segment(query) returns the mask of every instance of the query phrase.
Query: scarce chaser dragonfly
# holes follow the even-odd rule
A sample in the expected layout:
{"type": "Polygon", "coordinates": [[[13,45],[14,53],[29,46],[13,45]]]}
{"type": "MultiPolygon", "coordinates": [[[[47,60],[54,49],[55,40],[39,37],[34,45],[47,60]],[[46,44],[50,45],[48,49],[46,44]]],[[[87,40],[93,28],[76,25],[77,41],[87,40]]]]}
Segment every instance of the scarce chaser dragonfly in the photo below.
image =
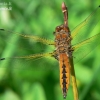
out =
{"type": "Polygon", "coordinates": [[[16,32],[8,31],[4,29],[0,29],[2,31],[8,32],[13,34],[18,35],[26,39],[30,39],[34,41],[40,42],[44,44],[51,45],[55,47],[55,50],[53,52],[47,53],[34,54],[25,56],[21,56],[7,57],[0,58],[1,61],[8,60],[6,59],[14,60],[21,59],[28,60],[26,59],[31,60],[38,59],[49,56],[54,58],[59,62],[60,76],[60,85],[63,95],[64,100],[66,97],[70,82],[70,73],[72,77],[73,90],[74,94],[74,99],[77,100],[78,100],[78,93],[77,88],[75,75],[74,68],[74,63],[76,63],[82,59],[83,58],[90,53],[91,49],[89,48],[94,48],[100,44],[99,37],[100,39],[100,32],[95,35],[90,37],[91,38],[87,38],[87,36],[84,36],[85,31],[90,23],[92,27],[91,33],[93,31],[95,26],[98,24],[99,20],[100,19],[95,20],[94,17],[95,16],[100,16],[100,6],[95,9],[88,17],[77,26],[71,31],[68,25],[68,10],[64,2],[62,4],[62,10],[64,17],[64,22],[63,24],[56,27],[54,33],[55,39],[53,41],[51,40],[46,39],[38,37],[33,35],[33,36],[22,34],[16,32]]]}

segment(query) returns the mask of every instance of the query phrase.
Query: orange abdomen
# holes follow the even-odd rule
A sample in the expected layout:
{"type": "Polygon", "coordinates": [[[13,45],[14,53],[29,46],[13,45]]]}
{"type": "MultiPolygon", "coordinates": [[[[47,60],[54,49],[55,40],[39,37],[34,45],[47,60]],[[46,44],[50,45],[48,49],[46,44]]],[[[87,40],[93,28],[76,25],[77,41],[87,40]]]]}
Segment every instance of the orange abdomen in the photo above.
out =
{"type": "Polygon", "coordinates": [[[59,58],[60,72],[60,84],[63,94],[63,95],[66,99],[66,94],[68,90],[70,78],[70,66],[69,59],[66,53],[61,53],[63,54],[60,54],[59,58]]]}

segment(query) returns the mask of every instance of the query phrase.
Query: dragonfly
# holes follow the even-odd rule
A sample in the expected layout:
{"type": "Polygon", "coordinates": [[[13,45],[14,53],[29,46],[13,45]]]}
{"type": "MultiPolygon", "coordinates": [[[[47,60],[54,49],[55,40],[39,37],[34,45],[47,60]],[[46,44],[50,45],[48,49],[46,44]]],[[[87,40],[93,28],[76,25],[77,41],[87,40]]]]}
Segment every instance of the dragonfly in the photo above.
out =
{"type": "Polygon", "coordinates": [[[23,38],[25,39],[29,39],[35,41],[48,45],[54,46],[56,48],[51,52],[47,53],[33,54],[25,56],[20,56],[8,57],[4,57],[0,58],[0,61],[4,61],[9,59],[12,60],[18,60],[22,59],[26,61],[27,59],[32,61],[36,59],[36,60],[38,59],[40,60],[41,58],[48,57],[48,56],[53,58],[57,60],[59,64],[60,76],[60,86],[62,91],[63,97],[65,100],[66,98],[69,87],[70,81],[70,74],[72,77],[72,81],[74,96],[74,100],[78,100],[78,93],[75,74],[74,68],[74,64],[78,62],[84,58],[90,53],[91,49],[96,48],[100,43],[99,39],[100,37],[100,32],[88,38],[85,34],[86,30],[91,23],[91,32],[93,31],[98,24],[99,23],[99,19],[94,20],[95,16],[100,16],[100,6],[99,6],[84,20],[71,31],[70,30],[68,23],[68,9],[65,3],[63,2],[61,7],[62,9],[63,14],[64,18],[64,22],[63,24],[56,27],[54,32],[53,33],[55,38],[56,39],[52,40],[47,39],[32,35],[27,35],[16,32],[11,31],[3,29],[0,29],[0,31],[3,31],[11,33],[18,35],[23,38]]]}

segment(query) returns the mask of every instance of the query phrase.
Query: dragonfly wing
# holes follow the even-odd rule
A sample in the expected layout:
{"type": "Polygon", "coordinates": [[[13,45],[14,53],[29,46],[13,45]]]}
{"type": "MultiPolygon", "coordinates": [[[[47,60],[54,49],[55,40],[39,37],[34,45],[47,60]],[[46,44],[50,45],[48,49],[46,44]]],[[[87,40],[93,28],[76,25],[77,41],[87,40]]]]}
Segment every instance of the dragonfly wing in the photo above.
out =
{"type": "Polygon", "coordinates": [[[51,44],[54,42],[51,40],[40,38],[38,36],[30,35],[26,35],[10,31],[9,31],[2,29],[0,31],[0,40],[3,42],[1,42],[2,44],[2,48],[1,46],[2,50],[2,53],[6,47],[8,51],[8,48],[17,48],[13,51],[17,54],[20,55],[27,55],[31,54],[35,53],[34,54],[38,52],[41,53],[39,52],[44,52],[48,51],[46,52],[51,52],[51,50],[54,50],[54,46],[49,46],[41,44],[43,43],[47,44],[51,44]]]}
{"type": "Polygon", "coordinates": [[[71,36],[73,40],[72,41],[72,45],[78,44],[77,43],[82,41],[86,39],[88,36],[89,38],[91,34],[96,34],[95,33],[98,29],[99,31],[100,21],[100,7],[97,7],[86,19],[77,26],[71,31],[71,36]],[[96,30],[93,29],[95,28],[96,30]],[[98,28],[97,26],[98,24],[98,28]],[[96,26],[96,28],[94,27],[96,26]],[[94,33],[93,32],[94,30],[94,33]]]}
{"type": "Polygon", "coordinates": [[[99,44],[100,46],[100,33],[99,33],[95,35],[85,40],[84,40],[81,42],[73,46],[73,51],[74,49],[73,55],[74,59],[74,63],[76,63],[81,60],[85,57],[92,51],[94,50],[92,49],[95,49],[99,44]]]}
{"type": "Polygon", "coordinates": [[[6,66],[10,66],[10,64],[14,64],[12,65],[14,69],[23,69],[26,70],[24,69],[29,70],[31,69],[36,70],[47,70],[54,69],[57,67],[53,68],[55,67],[51,67],[56,65],[52,62],[54,62],[54,59],[52,59],[53,57],[52,58],[53,54],[54,53],[43,53],[39,54],[35,54],[26,56],[17,56],[11,57],[1,58],[0,61],[0,68],[5,68],[6,66]],[[4,64],[3,65],[2,67],[2,62],[3,63],[4,63],[9,63],[4,65],[4,64]],[[51,66],[48,66],[50,65],[51,63],[51,66]]]}
{"type": "Polygon", "coordinates": [[[45,38],[41,38],[37,36],[31,35],[22,34],[17,32],[9,31],[8,29],[8,31],[4,29],[0,29],[2,31],[6,31],[13,34],[18,35],[26,39],[32,39],[34,41],[40,42],[44,44],[50,45],[54,45],[54,42],[51,40],[45,38]]]}

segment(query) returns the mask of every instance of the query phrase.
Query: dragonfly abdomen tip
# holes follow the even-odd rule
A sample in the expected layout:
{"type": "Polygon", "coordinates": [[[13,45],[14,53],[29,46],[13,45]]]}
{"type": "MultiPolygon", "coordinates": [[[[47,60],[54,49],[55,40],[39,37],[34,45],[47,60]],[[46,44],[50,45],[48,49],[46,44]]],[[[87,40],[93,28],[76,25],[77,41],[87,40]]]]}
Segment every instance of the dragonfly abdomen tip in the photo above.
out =
{"type": "Polygon", "coordinates": [[[63,98],[66,99],[66,95],[63,95],[63,98]]]}

